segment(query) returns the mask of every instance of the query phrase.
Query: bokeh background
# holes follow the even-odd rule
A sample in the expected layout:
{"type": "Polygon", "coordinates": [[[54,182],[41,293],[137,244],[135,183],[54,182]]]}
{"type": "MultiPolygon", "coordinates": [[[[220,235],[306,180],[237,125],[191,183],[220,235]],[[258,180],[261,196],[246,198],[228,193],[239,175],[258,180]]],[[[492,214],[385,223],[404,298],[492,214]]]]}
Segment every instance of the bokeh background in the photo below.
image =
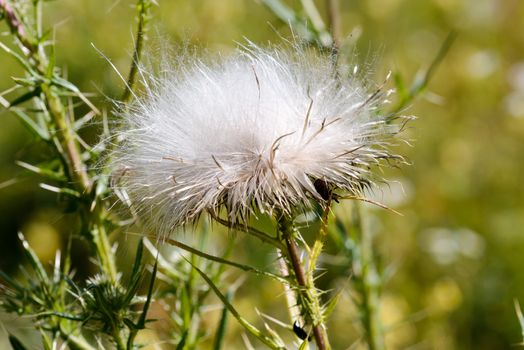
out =
{"type": "MultiPolygon", "coordinates": [[[[405,134],[415,142],[401,149],[412,165],[387,172],[394,182],[375,193],[376,198],[401,212],[403,216],[369,207],[366,216],[382,264],[392,272],[383,290],[382,315],[387,329],[387,344],[393,349],[506,349],[522,341],[521,330],[515,313],[514,300],[524,300],[524,2],[517,0],[341,0],[342,33],[355,42],[353,61],[363,63],[372,59],[373,77],[380,82],[390,70],[401,75],[408,82],[429,65],[450,30],[458,32],[456,41],[436,72],[425,95],[412,103],[405,112],[417,116],[405,134]]],[[[93,47],[91,43],[111,59],[122,73],[127,71],[132,49],[135,11],[130,0],[61,0],[47,3],[47,25],[56,25],[57,59],[80,89],[97,93],[96,102],[111,108],[110,99],[121,95],[122,84],[112,69],[93,47]]],[[[38,157],[42,149],[14,116],[1,109],[0,114],[0,269],[14,275],[21,261],[22,250],[16,236],[22,230],[43,261],[51,261],[55,250],[67,243],[68,220],[54,195],[38,188],[38,178],[26,175],[14,162],[18,160],[30,161],[38,157]]],[[[159,6],[153,10],[151,37],[156,44],[166,41],[168,45],[193,44],[215,51],[226,52],[248,39],[261,45],[281,42],[290,29],[256,0],[159,0],[159,6]]],[[[335,349],[344,349],[358,339],[350,295],[344,293],[330,327],[336,335],[335,349]]],[[[254,316],[253,305],[266,305],[275,295],[275,286],[255,281],[240,289],[235,301],[242,309],[254,316]]],[[[11,76],[20,75],[20,69],[3,53],[0,57],[0,91],[12,86],[11,76]]],[[[253,253],[252,242],[240,241],[237,257],[250,256],[269,264],[275,256],[263,257],[268,251],[253,253]]],[[[82,263],[85,251],[79,243],[75,249],[76,268],[80,275],[90,273],[90,267],[82,263]]],[[[124,262],[128,255],[123,241],[119,256],[124,262]]],[[[3,324],[17,325],[12,316],[4,316],[3,324]]],[[[317,1],[320,9],[324,9],[324,1],[317,1]]],[[[299,0],[287,3],[298,7],[299,0]]]]}

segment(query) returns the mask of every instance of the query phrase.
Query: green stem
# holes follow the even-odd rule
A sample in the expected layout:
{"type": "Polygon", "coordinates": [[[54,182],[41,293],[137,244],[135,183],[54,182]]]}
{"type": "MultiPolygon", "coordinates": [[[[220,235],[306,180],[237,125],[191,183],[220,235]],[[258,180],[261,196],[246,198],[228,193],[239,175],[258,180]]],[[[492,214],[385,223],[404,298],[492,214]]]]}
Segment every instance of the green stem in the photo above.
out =
{"type": "Polygon", "coordinates": [[[133,91],[133,87],[135,83],[136,77],[138,70],[138,65],[141,59],[143,45],[146,29],[147,20],[151,6],[151,0],[137,0],[137,6],[138,14],[137,16],[138,20],[138,24],[132,63],[128,74],[128,78],[127,82],[122,98],[122,102],[127,102],[130,98],[133,91]]]}
{"type": "MultiPolygon", "coordinates": [[[[75,183],[75,186],[79,192],[84,194],[90,191],[91,185],[87,173],[86,168],[82,161],[80,149],[70,122],[68,122],[64,106],[50,84],[46,82],[42,82],[40,87],[45,98],[45,101],[56,128],[56,134],[62,147],[65,151],[65,160],[67,164],[67,170],[70,177],[75,183]]],[[[44,51],[39,43],[35,43],[28,35],[22,23],[23,23],[14,10],[6,0],[0,0],[0,8],[4,11],[7,18],[7,23],[11,31],[18,39],[22,50],[27,56],[31,58],[31,67],[43,77],[47,76],[49,61],[44,51]]]]}
{"type": "Polygon", "coordinates": [[[355,202],[353,206],[352,219],[353,217],[352,232],[357,251],[354,258],[355,262],[354,270],[355,277],[362,300],[359,306],[362,319],[362,324],[364,328],[366,341],[370,350],[381,350],[385,349],[383,329],[380,318],[380,300],[381,280],[376,266],[372,248],[372,239],[370,233],[363,227],[359,205],[355,202]]]}
{"type": "Polygon", "coordinates": [[[111,245],[107,233],[106,228],[101,216],[95,216],[94,218],[95,222],[90,230],[93,242],[98,256],[100,260],[100,265],[102,270],[106,276],[111,279],[112,284],[118,282],[116,265],[111,245]]]}
{"type": "Polygon", "coordinates": [[[91,184],[87,174],[86,167],[82,160],[79,146],[76,139],[76,135],[66,115],[65,108],[54,90],[50,85],[43,83],[41,87],[48,109],[56,128],[56,134],[62,148],[65,152],[66,169],[77,190],[83,195],[89,192],[91,188],[91,184]]]}
{"type": "Polygon", "coordinates": [[[341,24],[340,15],[339,0],[327,0],[327,4],[328,20],[329,28],[333,41],[333,50],[337,52],[339,51],[341,42],[341,24]]]}
{"type": "Polygon", "coordinates": [[[120,335],[120,330],[117,328],[116,327],[113,331],[112,337],[115,343],[116,347],[117,350],[126,350],[126,347],[123,340],[120,335]]]}

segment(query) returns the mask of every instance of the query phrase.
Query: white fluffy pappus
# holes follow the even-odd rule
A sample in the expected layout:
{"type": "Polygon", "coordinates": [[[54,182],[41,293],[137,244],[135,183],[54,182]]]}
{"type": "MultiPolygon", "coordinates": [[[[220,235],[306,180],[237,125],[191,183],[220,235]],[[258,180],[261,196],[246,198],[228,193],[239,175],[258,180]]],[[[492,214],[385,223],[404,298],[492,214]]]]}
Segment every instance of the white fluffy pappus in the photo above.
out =
{"type": "Polygon", "coordinates": [[[226,208],[229,221],[244,221],[254,209],[270,213],[276,210],[289,214],[298,209],[310,208],[314,200],[322,202],[326,199],[326,190],[357,196],[370,182],[372,165],[382,164],[381,160],[399,159],[388,150],[391,138],[400,129],[379,113],[381,105],[389,94],[378,89],[369,90],[357,75],[335,76],[330,58],[299,48],[276,48],[262,49],[253,45],[237,49],[233,55],[208,64],[196,59],[184,59],[163,72],[160,77],[149,79],[144,96],[136,98],[128,112],[123,113],[123,125],[118,135],[119,140],[111,160],[117,189],[135,209],[142,220],[154,226],[159,234],[166,234],[176,227],[195,220],[200,214],[209,211],[216,215],[221,208],[226,208]]]}

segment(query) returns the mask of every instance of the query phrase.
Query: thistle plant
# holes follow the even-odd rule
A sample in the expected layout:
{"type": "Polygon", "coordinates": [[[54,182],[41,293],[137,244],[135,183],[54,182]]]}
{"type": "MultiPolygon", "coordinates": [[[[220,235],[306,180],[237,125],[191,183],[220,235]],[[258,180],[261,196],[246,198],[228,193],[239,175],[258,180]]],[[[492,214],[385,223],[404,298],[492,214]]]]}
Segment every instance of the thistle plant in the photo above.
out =
{"type": "MultiPolygon", "coordinates": [[[[306,348],[314,341],[318,350],[331,349],[326,322],[336,306],[337,295],[319,287],[319,260],[330,237],[352,262],[348,268],[355,272],[354,288],[361,297],[358,303],[366,342],[371,349],[384,348],[379,318],[380,281],[370,238],[362,227],[358,202],[364,201],[383,206],[364,197],[382,178],[378,174],[383,167],[402,164],[405,160],[393,150],[408,117],[402,115],[404,108],[422,91],[449,45],[445,45],[426,75],[411,89],[404,88],[400,76],[395,77],[400,93],[399,103],[390,109],[388,102],[393,90],[372,82],[357,66],[340,58],[343,41],[340,35],[337,1],[328,1],[329,21],[326,25],[313,1],[301,1],[301,12],[296,12],[279,0],[263,0],[264,4],[302,36],[291,44],[260,46],[249,42],[228,56],[207,57],[194,54],[166,55],[158,74],[142,63],[143,48],[153,0],[137,0],[138,24],[134,51],[128,75],[122,78],[125,87],[109,123],[106,112],[91,102],[56,66],[54,45],[42,27],[42,0],[12,1],[0,0],[0,18],[7,23],[14,46],[0,43],[0,47],[23,67],[25,76],[14,78],[15,86],[0,95],[0,102],[20,119],[53,156],[40,164],[18,163],[42,178],[41,188],[55,192],[76,211],[78,223],[73,236],[89,242],[98,272],[85,282],[75,279],[68,250],[58,254],[50,274],[21,234],[20,238],[30,267],[22,281],[3,274],[1,304],[6,311],[32,317],[46,349],[137,348],[139,332],[153,323],[148,314],[152,305],[163,305],[171,325],[166,343],[175,344],[177,349],[196,349],[211,338],[214,350],[223,348],[229,314],[252,336],[271,349],[306,348]],[[265,329],[258,327],[235,307],[234,296],[237,284],[226,289],[227,268],[281,283],[290,317],[283,322],[261,313],[265,329]],[[206,252],[210,247],[207,234],[220,226],[242,233],[271,247],[279,258],[274,270],[265,270],[233,260],[235,240],[229,238],[225,251],[218,255],[206,252]],[[130,270],[116,264],[117,249],[108,234],[135,230],[147,237],[137,243],[135,259],[130,270]],[[202,329],[206,306],[213,295],[222,303],[220,320],[213,334],[202,329]],[[95,147],[82,140],[78,133],[95,117],[105,126],[95,147]],[[349,200],[355,205],[349,229],[332,213],[335,204],[349,200]],[[194,229],[198,234],[195,245],[183,243],[177,231],[194,229]],[[295,333],[295,341],[289,342],[267,323],[271,321],[295,333]],[[122,202],[133,224],[120,219],[113,194],[122,202]],[[267,232],[256,225],[261,218],[273,222],[273,232],[267,232]],[[312,228],[316,230],[312,238],[304,233],[312,228]],[[339,230],[329,229],[332,220],[339,230]]],[[[24,349],[22,342],[11,335],[11,344],[17,349],[24,349]]]]}
{"type": "Polygon", "coordinates": [[[358,78],[338,79],[333,71],[330,59],[316,54],[298,50],[287,52],[281,49],[263,49],[251,45],[223,62],[207,65],[193,60],[167,71],[164,76],[149,83],[145,97],[136,101],[124,116],[124,125],[119,135],[122,140],[112,156],[115,173],[121,174],[119,191],[127,194],[126,199],[150,230],[162,236],[206,213],[219,220],[223,208],[227,225],[248,225],[250,217],[258,213],[272,215],[278,223],[277,236],[265,234],[258,237],[278,248],[295,277],[299,290],[297,298],[306,323],[312,325],[319,348],[327,346],[323,328],[324,318],[318,290],[313,285],[315,266],[326,232],[322,230],[310,250],[308,274],[300,261],[297,241],[299,236],[293,222],[298,213],[311,210],[316,203],[328,212],[332,200],[361,197],[363,189],[372,185],[371,167],[386,161],[394,162],[403,159],[391,153],[387,147],[399,127],[391,122],[391,116],[381,115],[376,111],[386,99],[387,92],[367,90],[358,78]]]}

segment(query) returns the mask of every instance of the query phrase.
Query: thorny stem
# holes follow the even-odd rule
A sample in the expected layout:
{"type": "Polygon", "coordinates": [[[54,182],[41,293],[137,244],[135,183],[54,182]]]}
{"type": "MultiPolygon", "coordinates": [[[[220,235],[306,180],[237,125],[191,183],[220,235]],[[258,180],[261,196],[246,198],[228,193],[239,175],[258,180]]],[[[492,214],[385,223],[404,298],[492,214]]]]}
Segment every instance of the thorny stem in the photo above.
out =
{"type": "MultiPolygon", "coordinates": [[[[77,137],[65,108],[52,83],[48,77],[52,72],[52,66],[43,47],[40,42],[32,40],[23,26],[23,22],[6,0],[0,0],[0,9],[4,11],[7,19],[7,24],[18,40],[21,50],[28,58],[29,65],[34,69],[43,81],[39,85],[47,108],[55,128],[54,132],[58,140],[56,147],[63,160],[65,170],[77,191],[83,195],[87,200],[91,192],[92,186],[81,152],[77,137]]],[[[116,271],[114,259],[103,221],[101,208],[102,204],[98,203],[97,209],[94,213],[88,212],[84,219],[91,221],[91,235],[101,261],[102,268],[112,280],[116,282],[116,271]]]]}
{"type": "Polygon", "coordinates": [[[65,160],[67,165],[66,169],[71,177],[80,193],[85,194],[89,192],[91,188],[91,184],[87,174],[86,167],[81,158],[81,154],[75,133],[72,128],[71,123],[68,119],[65,112],[64,106],[55,92],[52,86],[45,84],[41,84],[42,93],[44,94],[47,106],[50,114],[56,127],[56,134],[60,143],[66,154],[65,160]]]}
{"type": "MultiPolygon", "coordinates": [[[[87,173],[86,168],[81,159],[81,153],[73,131],[66,115],[64,106],[48,82],[42,82],[40,87],[45,98],[46,104],[57,129],[56,133],[63,149],[66,151],[66,157],[67,169],[79,192],[84,194],[89,192],[91,185],[87,173]]],[[[7,0],[0,0],[0,8],[4,10],[7,18],[7,23],[10,29],[16,36],[20,43],[22,51],[32,59],[31,62],[34,69],[43,77],[47,75],[48,64],[48,60],[44,50],[40,50],[40,43],[35,44],[28,36],[27,32],[24,28],[21,20],[17,15],[13,8],[7,2],[7,0]]]]}
{"type": "Polygon", "coordinates": [[[141,59],[143,44],[145,36],[147,20],[151,6],[151,0],[137,0],[138,20],[138,24],[132,63],[130,69],[126,86],[123,95],[121,99],[124,103],[128,102],[131,96],[134,84],[136,79],[136,75],[138,71],[138,65],[141,59]]]}
{"type": "Polygon", "coordinates": [[[319,294],[315,288],[313,279],[308,279],[300,258],[298,247],[293,236],[292,223],[287,217],[281,214],[278,220],[279,225],[279,229],[282,234],[282,238],[285,242],[286,248],[285,254],[288,258],[290,263],[299,287],[297,291],[297,300],[300,300],[300,305],[304,314],[306,322],[312,322],[312,326],[313,334],[318,350],[328,350],[330,347],[323,322],[322,307],[321,309],[319,294]]]}

